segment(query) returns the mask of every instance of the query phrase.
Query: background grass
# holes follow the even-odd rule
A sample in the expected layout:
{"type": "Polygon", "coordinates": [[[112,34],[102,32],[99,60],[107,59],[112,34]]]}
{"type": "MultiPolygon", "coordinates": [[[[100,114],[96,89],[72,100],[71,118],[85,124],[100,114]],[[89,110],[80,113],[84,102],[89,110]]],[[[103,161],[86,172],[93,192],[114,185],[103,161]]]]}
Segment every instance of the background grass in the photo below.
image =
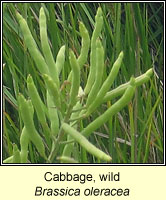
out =
{"type": "MultiPolygon", "coordinates": [[[[103,45],[105,50],[105,65],[103,82],[107,76],[112,66],[120,51],[124,50],[124,60],[120,72],[111,89],[115,88],[129,80],[132,75],[136,77],[146,72],[149,68],[153,67],[157,73],[152,77],[151,81],[137,88],[133,101],[124,109],[111,119],[88,139],[96,146],[111,155],[113,159],[113,163],[163,163],[163,143],[164,139],[163,132],[163,89],[162,84],[163,80],[164,36],[163,30],[164,22],[164,3],[149,3],[3,3],[3,160],[13,154],[13,142],[20,147],[19,139],[23,126],[18,109],[17,100],[19,91],[28,99],[26,83],[27,74],[31,74],[42,99],[45,103],[45,88],[34,62],[25,46],[15,14],[17,10],[26,20],[40,50],[41,46],[39,35],[39,10],[42,5],[45,8],[47,17],[48,33],[52,51],[54,58],[55,58],[61,46],[65,44],[66,48],[66,60],[61,79],[62,84],[66,79],[71,69],[69,64],[68,55],[69,47],[73,50],[78,57],[81,47],[80,45],[81,41],[78,30],[79,21],[83,21],[91,37],[94,26],[94,19],[98,5],[103,9],[104,24],[101,36],[103,45]]],[[[84,150],[77,146],[74,155],[81,162],[97,163],[96,158],[86,154],[84,150]]],[[[80,124],[80,128],[83,128],[116,101],[117,99],[102,105],[94,114],[80,124]]],[[[42,158],[36,153],[33,145],[29,145],[29,161],[33,163],[38,163],[43,162],[42,158]]],[[[87,80],[89,69],[89,57],[88,61],[81,72],[81,84],[84,89],[87,80]]],[[[35,126],[40,133],[41,127],[35,115],[35,126]]],[[[64,147],[58,151],[60,155],[64,147]]]]}

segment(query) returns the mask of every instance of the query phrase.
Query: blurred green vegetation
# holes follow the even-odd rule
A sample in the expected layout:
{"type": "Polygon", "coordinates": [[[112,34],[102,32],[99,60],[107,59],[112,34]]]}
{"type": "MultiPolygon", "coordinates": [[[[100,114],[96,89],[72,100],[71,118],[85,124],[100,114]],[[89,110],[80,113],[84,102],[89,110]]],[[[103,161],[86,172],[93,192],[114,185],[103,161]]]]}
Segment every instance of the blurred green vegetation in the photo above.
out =
{"type": "MultiPolygon", "coordinates": [[[[62,82],[66,80],[71,69],[68,61],[69,47],[73,50],[77,56],[80,54],[81,40],[78,30],[79,21],[83,22],[91,37],[94,26],[96,10],[100,5],[103,11],[104,23],[101,37],[105,53],[105,64],[104,79],[106,78],[112,66],[120,51],[123,50],[125,55],[121,70],[111,89],[115,88],[129,80],[132,75],[136,77],[142,74],[152,67],[155,69],[155,73],[151,81],[138,88],[131,104],[120,112],[90,137],[91,142],[104,151],[110,153],[113,159],[113,163],[163,163],[163,142],[164,138],[163,131],[163,90],[164,46],[164,3],[150,2],[144,3],[3,3],[3,160],[13,154],[13,142],[20,147],[19,139],[23,126],[18,109],[17,100],[19,92],[28,98],[26,83],[27,75],[31,74],[40,95],[45,103],[45,88],[39,72],[36,67],[23,41],[23,37],[20,31],[19,25],[16,19],[16,10],[26,19],[33,36],[40,50],[41,48],[39,33],[39,11],[42,5],[44,7],[47,15],[48,35],[50,42],[53,55],[55,59],[58,51],[62,45],[66,45],[66,57],[65,66],[62,73],[62,82]],[[131,130],[134,130],[135,138],[135,142],[131,144],[131,130]],[[135,152],[131,157],[131,149],[135,152]]],[[[84,127],[98,116],[115,101],[105,103],[90,117],[82,122],[81,126],[84,127]]],[[[78,157],[80,162],[86,161],[90,163],[98,163],[94,157],[88,156],[87,160],[83,160],[84,151],[78,148],[74,155],[78,157]]],[[[89,69],[89,57],[88,61],[81,72],[81,84],[83,89],[87,80],[89,69]]],[[[39,163],[44,161],[33,152],[34,146],[30,145],[29,149],[30,155],[28,160],[32,163],[39,163]]],[[[35,125],[40,133],[41,128],[35,116],[35,125]]]]}

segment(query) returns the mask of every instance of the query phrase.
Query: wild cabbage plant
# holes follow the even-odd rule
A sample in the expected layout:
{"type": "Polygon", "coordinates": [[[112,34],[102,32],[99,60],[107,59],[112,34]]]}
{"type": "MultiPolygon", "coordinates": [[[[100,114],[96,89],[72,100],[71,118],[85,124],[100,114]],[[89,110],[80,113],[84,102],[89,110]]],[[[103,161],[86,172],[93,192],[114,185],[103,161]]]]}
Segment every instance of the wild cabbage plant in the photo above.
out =
{"type": "Polygon", "coordinates": [[[40,10],[39,23],[42,52],[41,53],[32,35],[25,19],[18,13],[16,14],[24,40],[26,46],[36,65],[46,89],[46,102],[43,101],[34,83],[33,76],[29,74],[27,78],[27,86],[29,98],[27,99],[20,93],[18,99],[19,108],[24,126],[21,133],[20,140],[20,150],[15,144],[12,156],[4,160],[4,163],[29,163],[29,144],[33,143],[38,153],[43,159],[45,163],[76,163],[80,162],[74,154],[74,146],[79,145],[90,154],[96,157],[101,162],[111,162],[112,157],[98,148],[90,142],[89,137],[95,131],[110,119],[114,115],[128,105],[134,95],[136,87],[148,81],[153,73],[151,68],[144,74],[136,78],[131,77],[130,81],[110,91],[112,85],[117,76],[123,61],[124,53],[123,51],[120,52],[109,73],[105,80],[103,80],[103,71],[105,66],[104,53],[105,53],[100,36],[102,31],[103,23],[102,9],[99,7],[97,11],[93,33],[91,39],[86,28],[81,21],[79,25],[79,31],[82,38],[80,55],[76,56],[74,52],[70,49],[68,59],[71,67],[71,71],[68,75],[66,82],[70,87],[67,96],[63,90],[63,83],[60,77],[66,59],[65,54],[66,48],[64,44],[60,49],[55,60],[52,53],[47,34],[47,25],[45,13],[43,7],[40,10]],[[84,128],[79,125],[90,116],[104,103],[120,95],[120,98],[98,117],[90,122],[84,128]],[[80,79],[83,66],[88,62],[88,55],[90,59],[89,67],[89,73],[85,87],[82,87],[80,79]],[[42,132],[36,129],[34,119],[34,113],[42,128],[42,132]]]}

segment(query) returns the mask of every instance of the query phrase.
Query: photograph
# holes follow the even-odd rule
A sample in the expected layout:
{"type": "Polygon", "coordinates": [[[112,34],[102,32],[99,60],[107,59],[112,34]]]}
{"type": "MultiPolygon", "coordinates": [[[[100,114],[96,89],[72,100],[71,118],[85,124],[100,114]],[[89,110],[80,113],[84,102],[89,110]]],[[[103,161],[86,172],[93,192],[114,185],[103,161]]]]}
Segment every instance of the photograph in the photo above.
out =
{"type": "Polygon", "coordinates": [[[165,7],[164,2],[115,2],[14,2],[6,2],[2,3],[2,65],[1,69],[2,79],[2,104],[1,165],[40,165],[63,164],[132,165],[164,165],[165,157],[164,112],[164,60],[165,56],[164,49],[164,11],[165,7]]]}

